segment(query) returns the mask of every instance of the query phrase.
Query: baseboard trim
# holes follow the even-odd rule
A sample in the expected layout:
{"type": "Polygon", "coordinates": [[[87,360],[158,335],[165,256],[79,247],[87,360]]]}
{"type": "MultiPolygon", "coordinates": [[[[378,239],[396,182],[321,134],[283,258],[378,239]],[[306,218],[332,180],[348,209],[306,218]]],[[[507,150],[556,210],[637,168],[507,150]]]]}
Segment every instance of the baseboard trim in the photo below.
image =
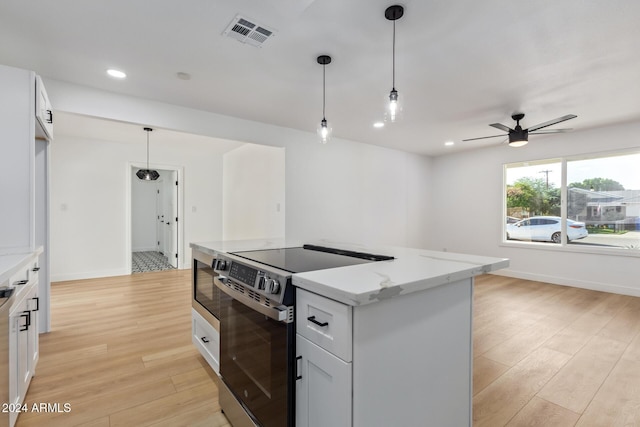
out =
{"type": "Polygon", "coordinates": [[[91,279],[105,277],[109,277],[126,275],[130,275],[132,271],[125,269],[114,269],[116,270],[95,271],[72,273],[56,275],[52,274],[51,277],[51,282],[64,281],[76,280],[91,279]]]}
{"type": "Polygon", "coordinates": [[[516,271],[508,269],[505,269],[490,273],[491,274],[527,280],[543,282],[557,285],[574,287],[592,290],[638,297],[640,297],[640,289],[597,282],[571,279],[561,277],[538,274],[528,272],[516,271]]]}
{"type": "Polygon", "coordinates": [[[152,247],[142,247],[134,248],[133,247],[132,252],[159,252],[156,246],[152,247]]]}

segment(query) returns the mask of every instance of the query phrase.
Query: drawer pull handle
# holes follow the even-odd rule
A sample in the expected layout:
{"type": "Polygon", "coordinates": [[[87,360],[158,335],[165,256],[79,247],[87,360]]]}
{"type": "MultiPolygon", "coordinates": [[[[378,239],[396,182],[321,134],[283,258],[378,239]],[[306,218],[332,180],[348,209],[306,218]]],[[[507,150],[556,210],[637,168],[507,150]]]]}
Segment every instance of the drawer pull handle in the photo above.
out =
{"type": "Polygon", "coordinates": [[[311,316],[306,319],[317,325],[321,327],[325,327],[328,326],[328,322],[321,322],[317,320],[316,320],[315,316],[311,316]]]}
{"type": "Polygon", "coordinates": [[[19,331],[28,331],[31,324],[31,312],[29,311],[24,311],[23,313],[18,316],[26,318],[25,325],[19,327],[19,331]]]}
{"type": "Polygon", "coordinates": [[[296,364],[295,368],[296,372],[296,380],[298,380],[302,379],[302,376],[300,375],[298,375],[299,370],[298,369],[298,363],[301,359],[302,361],[302,356],[297,356],[296,359],[296,364]]]}
{"type": "Polygon", "coordinates": [[[17,282],[14,285],[14,286],[19,285],[24,285],[28,283],[28,280],[21,280],[17,282]]]}
{"type": "Polygon", "coordinates": [[[205,337],[207,336],[203,336],[202,338],[201,336],[201,340],[205,343],[209,343],[211,341],[207,338],[205,337]]]}
{"type": "Polygon", "coordinates": [[[31,298],[36,301],[36,308],[33,310],[31,311],[39,311],[39,297],[33,297],[35,298],[31,298]]]}
{"type": "Polygon", "coordinates": [[[34,272],[38,272],[40,269],[40,267],[35,267],[31,270],[34,272]]]}

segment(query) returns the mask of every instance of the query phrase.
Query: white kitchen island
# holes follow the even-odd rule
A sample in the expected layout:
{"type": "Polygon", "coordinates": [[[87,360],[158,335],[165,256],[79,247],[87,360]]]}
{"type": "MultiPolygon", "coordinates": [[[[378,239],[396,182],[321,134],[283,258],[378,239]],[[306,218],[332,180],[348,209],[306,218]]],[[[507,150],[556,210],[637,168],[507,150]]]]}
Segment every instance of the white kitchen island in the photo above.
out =
{"type": "MultiPolygon", "coordinates": [[[[389,247],[363,247],[323,241],[315,243],[325,246],[393,256],[393,260],[294,274],[291,281],[297,288],[295,304],[297,372],[300,378],[296,383],[296,426],[353,426],[362,427],[385,426],[472,426],[472,323],[473,277],[508,266],[508,260],[504,259],[413,249],[389,247]]],[[[221,252],[257,248],[301,246],[290,242],[254,242],[255,247],[250,248],[244,243],[232,242],[191,245],[199,250],[221,252]]]]}

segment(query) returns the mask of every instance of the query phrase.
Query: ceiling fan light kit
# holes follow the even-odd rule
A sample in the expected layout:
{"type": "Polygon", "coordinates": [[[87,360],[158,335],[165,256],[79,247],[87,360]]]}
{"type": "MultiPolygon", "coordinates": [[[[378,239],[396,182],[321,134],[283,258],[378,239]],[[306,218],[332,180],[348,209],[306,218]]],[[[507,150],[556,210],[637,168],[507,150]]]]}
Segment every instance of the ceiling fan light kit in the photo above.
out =
{"type": "Polygon", "coordinates": [[[487,139],[491,138],[508,136],[509,142],[509,146],[514,147],[521,147],[527,144],[529,135],[560,133],[569,131],[572,129],[551,129],[539,131],[542,129],[564,121],[578,117],[572,114],[567,115],[523,129],[522,128],[519,122],[524,118],[525,114],[523,113],[515,113],[511,116],[516,122],[516,126],[512,129],[505,125],[499,123],[495,123],[488,125],[508,133],[505,134],[474,138],[466,139],[462,141],[470,141],[482,139],[487,139]]]}

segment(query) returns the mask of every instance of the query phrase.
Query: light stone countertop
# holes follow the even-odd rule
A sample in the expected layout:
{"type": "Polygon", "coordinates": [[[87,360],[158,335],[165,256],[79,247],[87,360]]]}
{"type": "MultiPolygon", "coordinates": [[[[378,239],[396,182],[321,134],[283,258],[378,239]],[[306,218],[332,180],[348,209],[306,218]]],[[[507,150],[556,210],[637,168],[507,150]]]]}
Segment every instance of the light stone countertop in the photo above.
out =
{"type": "Polygon", "coordinates": [[[40,247],[37,251],[21,253],[16,254],[12,254],[0,255],[0,286],[7,285],[13,285],[9,283],[3,283],[7,280],[14,274],[18,271],[21,266],[31,257],[35,254],[40,254],[44,250],[40,247]]]}
{"type": "MultiPolygon", "coordinates": [[[[473,277],[508,267],[509,259],[399,247],[354,245],[341,242],[321,241],[306,242],[309,243],[376,254],[394,256],[395,260],[375,262],[344,267],[293,274],[292,281],[295,286],[352,306],[363,305],[473,277]]],[[[212,255],[244,250],[270,249],[303,246],[297,242],[289,242],[277,239],[269,240],[255,240],[197,243],[192,243],[191,247],[212,255]]]]}

